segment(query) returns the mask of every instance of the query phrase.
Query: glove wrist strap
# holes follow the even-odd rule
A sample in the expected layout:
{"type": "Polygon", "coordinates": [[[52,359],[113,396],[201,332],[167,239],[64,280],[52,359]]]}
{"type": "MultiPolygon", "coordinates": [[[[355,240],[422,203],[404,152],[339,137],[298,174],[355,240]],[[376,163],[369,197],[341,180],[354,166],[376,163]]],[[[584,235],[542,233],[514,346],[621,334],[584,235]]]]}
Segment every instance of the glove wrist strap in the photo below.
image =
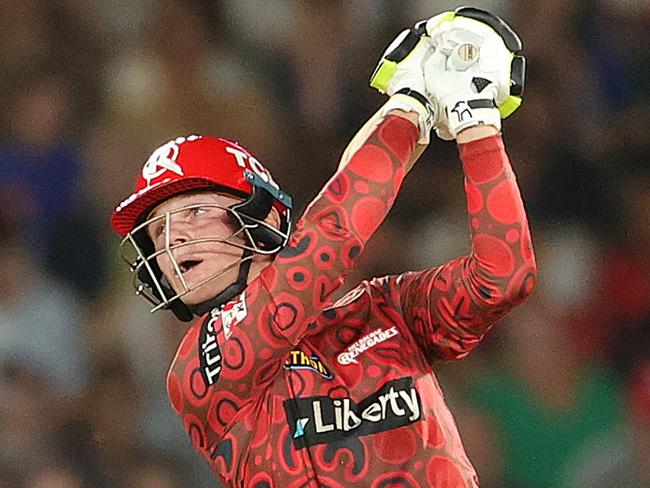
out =
{"type": "Polygon", "coordinates": [[[478,125],[490,125],[496,127],[499,131],[501,128],[501,116],[498,108],[493,99],[454,99],[445,104],[449,130],[454,139],[459,132],[467,128],[478,125]]]}
{"type": "Polygon", "coordinates": [[[418,144],[428,144],[430,139],[430,134],[433,124],[433,108],[425,96],[418,92],[407,88],[403,88],[396,93],[387,101],[382,110],[382,116],[386,115],[389,111],[397,109],[407,112],[416,112],[418,116],[419,133],[418,144]]]}

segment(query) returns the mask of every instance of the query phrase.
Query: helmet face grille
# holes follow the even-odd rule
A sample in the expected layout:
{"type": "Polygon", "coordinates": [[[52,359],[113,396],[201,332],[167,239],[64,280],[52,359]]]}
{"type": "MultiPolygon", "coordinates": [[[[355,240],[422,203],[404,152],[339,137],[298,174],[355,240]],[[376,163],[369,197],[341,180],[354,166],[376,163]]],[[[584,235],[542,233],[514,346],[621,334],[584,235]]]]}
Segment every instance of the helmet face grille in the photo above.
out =
{"type": "Polygon", "coordinates": [[[280,251],[288,240],[289,235],[288,222],[283,221],[279,229],[260,219],[241,212],[242,205],[227,207],[213,203],[204,203],[185,206],[162,213],[144,221],[127,234],[120,246],[120,253],[133,275],[132,283],[137,295],[141,295],[153,305],[152,312],[164,308],[169,308],[172,302],[209,283],[216,278],[252,259],[256,255],[273,255],[280,251]],[[213,246],[216,244],[241,250],[241,258],[236,259],[205,277],[197,283],[188,284],[184,276],[183,262],[179,258],[190,253],[213,246]],[[229,224],[227,229],[223,226],[213,226],[221,231],[211,235],[203,235],[199,238],[191,238],[178,242],[173,240],[172,226],[193,213],[204,212],[206,218],[219,218],[229,224]],[[161,263],[165,263],[166,277],[161,268],[161,263]],[[159,233],[154,236],[156,244],[152,240],[152,232],[159,233]],[[264,236],[273,238],[259,239],[264,236]]]}

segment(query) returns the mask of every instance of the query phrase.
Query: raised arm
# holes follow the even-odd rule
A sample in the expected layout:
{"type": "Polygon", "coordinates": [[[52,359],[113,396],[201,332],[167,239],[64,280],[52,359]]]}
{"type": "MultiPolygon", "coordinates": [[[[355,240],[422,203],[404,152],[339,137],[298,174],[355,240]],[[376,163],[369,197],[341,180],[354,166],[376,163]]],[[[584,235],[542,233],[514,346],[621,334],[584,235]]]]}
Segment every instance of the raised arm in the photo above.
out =
{"type": "Polygon", "coordinates": [[[524,206],[500,135],[501,119],[514,111],[521,102],[525,67],[524,58],[518,55],[523,45],[516,34],[499,18],[486,12],[470,8],[461,8],[429,20],[426,27],[435,51],[425,62],[426,90],[433,95],[438,107],[446,116],[444,133],[437,131],[442,138],[456,139],[463,166],[472,245],[471,254],[430,270],[401,276],[396,282],[397,294],[406,318],[421,346],[430,358],[455,359],[465,356],[482,338],[495,321],[528,296],[535,282],[536,267],[524,206]]]}
{"type": "Polygon", "coordinates": [[[285,338],[292,344],[297,344],[304,335],[310,323],[327,307],[331,305],[330,296],[343,282],[346,275],[351,271],[369,239],[383,221],[394,202],[407,170],[412,166],[418,137],[418,127],[401,114],[391,112],[381,116],[381,110],[370,119],[371,128],[366,124],[352,141],[359,146],[345,153],[338,171],[309,206],[299,223],[289,245],[262,276],[261,283],[267,292],[268,299],[276,303],[262,313],[273,312],[280,304],[277,296],[279,290],[291,293],[291,297],[285,296],[300,313],[289,328],[279,325],[285,338]],[[296,272],[302,277],[308,277],[308,283],[295,281],[296,272]]]}
{"type": "MultiPolygon", "coordinates": [[[[536,275],[536,264],[523,202],[500,135],[496,134],[484,138],[472,139],[479,133],[469,128],[466,135],[469,142],[459,143],[459,151],[463,166],[472,245],[471,254],[430,270],[404,274],[396,282],[396,292],[407,321],[419,343],[430,359],[459,359],[469,353],[483,338],[492,325],[515,306],[525,300],[532,290],[536,275]]],[[[489,133],[487,128],[478,131],[489,133]]]]}

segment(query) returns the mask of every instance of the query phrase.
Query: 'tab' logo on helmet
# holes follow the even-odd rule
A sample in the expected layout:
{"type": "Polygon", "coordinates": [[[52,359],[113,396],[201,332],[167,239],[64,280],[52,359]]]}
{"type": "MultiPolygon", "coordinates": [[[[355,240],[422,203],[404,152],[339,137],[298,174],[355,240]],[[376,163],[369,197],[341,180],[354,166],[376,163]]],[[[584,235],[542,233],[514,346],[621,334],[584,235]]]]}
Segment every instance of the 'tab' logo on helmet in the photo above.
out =
{"type": "Polygon", "coordinates": [[[170,171],[180,176],[184,175],[182,168],[176,161],[180,150],[179,146],[186,141],[193,141],[201,138],[201,136],[191,135],[186,138],[180,137],[165,144],[154,151],[143,166],[142,173],[143,178],[147,181],[147,187],[152,186],[152,180],[156,179],[167,171],[170,171]]]}

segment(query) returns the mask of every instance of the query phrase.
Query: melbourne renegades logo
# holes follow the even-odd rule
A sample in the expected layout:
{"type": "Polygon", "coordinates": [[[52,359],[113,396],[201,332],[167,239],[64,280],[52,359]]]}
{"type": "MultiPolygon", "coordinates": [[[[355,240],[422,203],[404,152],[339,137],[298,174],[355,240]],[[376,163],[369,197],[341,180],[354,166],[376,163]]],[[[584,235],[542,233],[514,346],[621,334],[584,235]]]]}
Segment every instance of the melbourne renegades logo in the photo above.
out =
{"type": "Polygon", "coordinates": [[[356,358],[365,351],[380,343],[385,341],[399,334],[399,332],[396,326],[385,329],[378,329],[373,331],[355,342],[345,349],[346,350],[338,355],[337,358],[338,363],[342,365],[346,365],[357,362],[356,358]]]}

